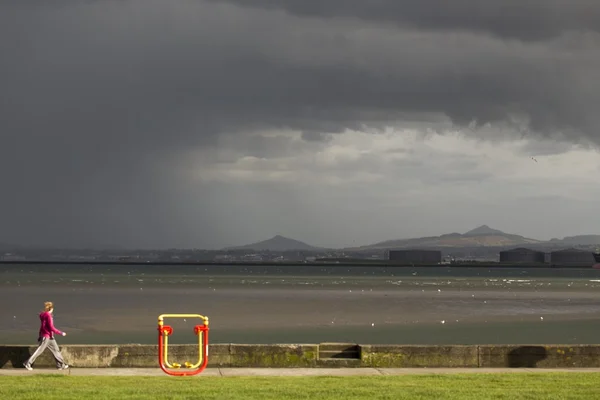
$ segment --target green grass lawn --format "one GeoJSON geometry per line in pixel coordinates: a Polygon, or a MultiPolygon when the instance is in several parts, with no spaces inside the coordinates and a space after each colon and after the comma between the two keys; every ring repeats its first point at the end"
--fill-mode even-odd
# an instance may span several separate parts
{"type": "Polygon", "coordinates": [[[104,377],[53,375],[11,376],[0,377],[0,398],[57,400],[80,399],[203,399],[261,399],[414,399],[507,399],[589,399],[600,398],[600,373],[536,373],[500,374],[461,374],[355,377],[159,377],[104,377]]]}

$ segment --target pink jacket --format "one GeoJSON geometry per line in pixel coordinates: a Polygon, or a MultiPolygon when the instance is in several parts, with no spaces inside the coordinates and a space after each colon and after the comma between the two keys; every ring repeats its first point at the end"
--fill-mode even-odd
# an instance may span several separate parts
{"type": "Polygon", "coordinates": [[[54,327],[52,313],[44,311],[39,314],[39,319],[40,317],[41,324],[39,332],[39,338],[53,338],[53,335],[56,334],[62,335],[64,333],[54,327]]]}

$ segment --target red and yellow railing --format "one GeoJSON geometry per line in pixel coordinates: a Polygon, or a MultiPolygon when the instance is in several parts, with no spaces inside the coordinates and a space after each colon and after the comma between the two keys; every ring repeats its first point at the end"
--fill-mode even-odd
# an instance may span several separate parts
{"type": "Polygon", "coordinates": [[[209,324],[208,317],[197,314],[163,314],[158,317],[158,353],[160,367],[166,374],[177,376],[184,376],[195,375],[201,372],[206,368],[208,361],[208,338],[209,324]],[[164,318],[198,318],[202,320],[202,325],[194,325],[194,333],[198,338],[198,360],[194,363],[186,361],[182,365],[178,363],[169,361],[168,356],[168,337],[173,334],[173,327],[164,324],[164,318]]]}

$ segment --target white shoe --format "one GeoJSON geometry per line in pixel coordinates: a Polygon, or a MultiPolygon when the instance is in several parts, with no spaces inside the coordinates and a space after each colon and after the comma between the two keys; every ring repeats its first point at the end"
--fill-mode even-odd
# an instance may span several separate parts
{"type": "Polygon", "coordinates": [[[30,364],[29,365],[26,361],[24,364],[23,362],[23,365],[26,369],[30,371],[33,370],[33,369],[30,364]]]}
{"type": "Polygon", "coordinates": [[[61,370],[65,370],[69,368],[69,365],[65,364],[57,369],[61,370]]]}

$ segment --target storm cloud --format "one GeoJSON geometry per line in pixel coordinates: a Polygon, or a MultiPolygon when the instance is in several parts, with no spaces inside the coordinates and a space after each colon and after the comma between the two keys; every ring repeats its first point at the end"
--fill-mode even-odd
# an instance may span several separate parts
{"type": "MultiPolygon", "coordinates": [[[[235,230],[251,229],[223,225],[215,210],[227,203],[221,198],[234,190],[190,171],[198,168],[206,177],[237,161],[254,166],[285,155],[317,153],[332,143],[332,138],[349,130],[379,133],[390,127],[404,129],[422,125],[424,132],[460,131],[476,139],[554,138],[568,144],[600,144],[600,117],[595,108],[600,100],[600,8],[591,2],[503,1],[266,1],[161,1],[155,0],[67,1],[9,1],[0,3],[0,136],[0,176],[7,190],[0,200],[4,221],[0,241],[73,244],[118,242],[133,246],[201,246],[227,242],[235,230]],[[301,132],[299,141],[272,132],[301,132]]],[[[484,180],[488,173],[475,171],[467,159],[444,179],[461,181],[484,180]]],[[[360,160],[372,163],[357,170],[336,166],[339,176],[382,170],[362,155],[360,160]]],[[[259,214],[246,191],[247,203],[235,205],[259,214]]],[[[301,175],[292,168],[285,174],[291,185],[301,175]]],[[[318,205],[308,199],[292,209],[318,205]]],[[[288,197],[279,197],[281,203],[292,204],[288,197]]],[[[273,231],[277,222],[263,222],[273,231]]],[[[549,144],[539,144],[547,154],[549,144]]]]}
{"type": "Polygon", "coordinates": [[[271,9],[281,9],[296,15],[331,18],[342,17],[350,17],[368,21],[385,22],[399,27],[438,31],[464,31],[513,39],[528,40],[543,40],[561,36],[566,32],[597,32],[600,25],[600,8],[591,0],[575,0],[567,2],[542,0],[508,0],[504,1],[486,0],[456,0],[451,2],[443,0],[380,0],[369,2],[357,0],[331,0],[327,1],[309,0],[305,1],[293,0],[225,0],[244,6],[271,9]]]}

